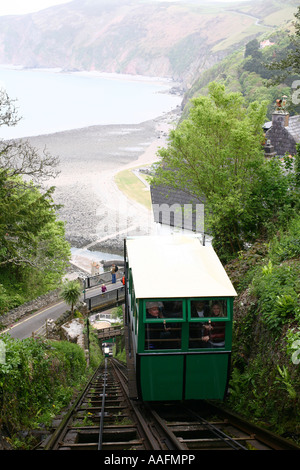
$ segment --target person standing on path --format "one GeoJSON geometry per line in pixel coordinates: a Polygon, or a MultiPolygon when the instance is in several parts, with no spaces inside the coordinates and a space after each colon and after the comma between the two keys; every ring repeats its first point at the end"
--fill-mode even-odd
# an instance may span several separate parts
{"type": "Polygon", "coordinates": [[[116,272],[117,270],[115,264],[113,264],[110,271],[112,276],[112,282],[113,284],[116,283],[116,272]]]}

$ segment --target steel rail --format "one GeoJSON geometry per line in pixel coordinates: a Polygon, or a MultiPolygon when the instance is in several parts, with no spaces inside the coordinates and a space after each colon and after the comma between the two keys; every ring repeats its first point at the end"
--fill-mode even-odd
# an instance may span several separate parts
{"type": "Polygon", "coordinates": [[[43,448],[43,450],[55,450],[56,447],[63,434],[66,430],[70,421],[71,421],[74,412],[84,398],[89,387],[92,382],[96,376],[99,372],[101,366],[96,369],[94,373],[87,383],[82,391],[74,402],[70,409],[68,411],[59,425],[55,430],[48,442],[47,442],[43,448]]]}
{"type": "Polygon", "coordinates": [[[217,427],[202,417],[197,413],[185,407],[186,411],[192,416],[196,418],[200,421],[200,423],[205,425],[214,435],[223,441],[227,445],[235,450],[249,450],[244,446],[217,427]]]}
{"type": "Polygon", "coordinates": [[[150,430],[148,422],[145,419],[142,412],[140,410],[139,402],[135,402],[129,398],[128,389],[126,383],[127,378],[121,370],[117,361],[113,359],[111,362],[114,368],[116,374],[126,397],[126,400],[128,405],[135,416],[137,422],[137,426],[140,433],[143,437],[145,443],[146,442],[149,450],[162,450],[162,449],[157,440],[154,436],[152,431],[150,430]]]}
{"type": "Polygon", "coordinates": [[[99,433],[98,446],[98,450],[102,450],[103,433],[104,421],[104,414],[105,404],[106,392],[107,372],[107,358],[105,358],[104,380],[103,382],[102,401],[101,407],[100,426],[99,433]]]}
{"type": "Polygon", "coordinates": [[[250,422],[232,412],[214,404],[208,402],[208,404],[212,410],[216,413],[223,415],[227,419],[230,424],[243,431],[250,434],[253,437],[248,439],[249,441],[256,440],[264,444],[273,450],[300,450],[300,446],[295,443],[275,434],[270,431],[250,422]]]}
{"type": "Polygon", "coordinates": [[[164,422],[161,418],[156,411],[149,406],[147,405],[148,410],[151,414],[152,416],[155,420],[157,424],[161,427],[163,431],[167,436],[171,443],[170,449],[168,450],[187,450],[187,447],[179,441],[177,437],[175,435],[164,422]]]}

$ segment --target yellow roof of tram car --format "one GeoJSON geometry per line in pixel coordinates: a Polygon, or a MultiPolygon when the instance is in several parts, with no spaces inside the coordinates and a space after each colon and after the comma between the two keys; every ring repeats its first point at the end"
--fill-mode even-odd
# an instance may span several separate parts
{"type": "Polygon", "coordinates": [[[128,238],[126,242],[129,266],[132,270],[135,294],[135,298],[167,298],[216,297],[231,297],[237,294],[218,257],[211,246],[203,246],[198,237],[190,236],[173,235],[169,236],[151,236],[132,238],[128,238]]]}

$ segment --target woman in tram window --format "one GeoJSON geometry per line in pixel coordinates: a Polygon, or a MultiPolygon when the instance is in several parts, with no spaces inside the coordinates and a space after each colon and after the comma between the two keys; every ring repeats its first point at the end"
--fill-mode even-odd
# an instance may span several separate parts
{"type": "MultiPolygon", "coordinates": [[[[204,325],[205,331],[202,340],[207,343],[207,347],[225,347],[225,322],[210,322],[210,320],[208,325],[204,325]]],[[[212,316],[216,317],[220,317],[224,316],[222,306],[219,302],[214,302],[211,309],[212,316]]]]}
{"type": "MultiPolygon", "coordinates": [[[[161,335],[164,330],[164,323],[145,323],[145,338],[146,340],[145,349],[161,349],[161,335]]],[[[146,319],[154,319],[163,318],[161,311],[161,307],[160,303],[156,302],[147,302],[146,307],[146,319]]]]}

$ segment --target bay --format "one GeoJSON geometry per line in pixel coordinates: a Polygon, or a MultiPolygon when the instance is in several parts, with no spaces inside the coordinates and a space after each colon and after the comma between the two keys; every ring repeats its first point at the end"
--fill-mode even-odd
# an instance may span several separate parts
{"type": "Polygon", "coordinates": [[[182,100],[180,96],[168,93],[173,84],[171,80],[158,78],[140,77],[112,74],[103,74],[91,72],[69,73],[51,69],[26,69],[14,67],[0,66],[0,87],[5,89],[11,100],[16,100],[15,104],[18,110],[18,116],[22,118],[18,124],[12,127],[2,126],[0,130],[0,138],[5,139],[27,137],[54,133],[74,129],[97,125],[118,124],[135,124],[156,118],[170,111],[180,105],[182,100]]]}
{"type": "MultiPolygon", "coordinates": [[[[15,127],[1,126],[0,131],[0,138],[5,139],[39,136],[98,125],[131,124],[137,124],[157,118],[181,105],[182,97],[168,93],[171,87],[178,85],[167,79],[110,74],[100,74],[91,72],[67,73],[52,69],[26,69],[0,65],[0,87],[5,89],[10,99],[14,100],[21,119],[15,127]]],[[[72,247],[72,259],[81,258],[87,263],[96,260],[122,259],[123,257],[118,254],[72,247]]]]}

